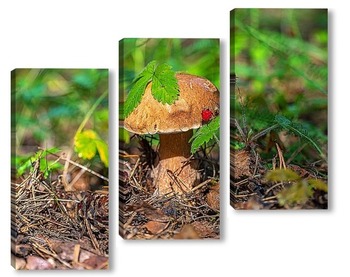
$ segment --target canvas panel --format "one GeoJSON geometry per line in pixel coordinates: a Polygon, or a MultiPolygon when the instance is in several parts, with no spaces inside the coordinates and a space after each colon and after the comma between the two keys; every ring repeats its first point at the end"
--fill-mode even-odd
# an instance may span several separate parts
{"type": "Polygon", "coordinates": [[[11,72],[11,235],[12,266],[18,269],[34,270],[51,269],[108,269],[109,245],[109,220],[108,165],[108,69],[43,69],[29,68],[27,69],[16,69],[11,72]]]}
{"type": "Polygon", "coordinates": [[[219,105],[220,73],[220,45],[218,39],[174,39],[129,38],[119,41],[119,95],[120,99],[119,160],[119,192],[120,234],[124,239],[218,239],[220,235],[220,171],[219,158],[220,120],[219,105]]]}
{"type": "Polygon", "coordinates": [[[230,70],[231,92],[230,104],[231,108],[230,123],[230,204],[236,209],[328,209],[328,127],[327,123],[328,111],[328,9],[236,9],[231,11],[230,56],[231,61],[230,70]]]}

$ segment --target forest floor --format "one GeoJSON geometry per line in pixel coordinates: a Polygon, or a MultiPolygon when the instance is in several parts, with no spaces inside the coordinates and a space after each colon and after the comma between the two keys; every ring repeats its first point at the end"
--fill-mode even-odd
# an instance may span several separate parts
{"type": "Polygon", "coordinates": [[[119,223],[120,235],[126,239],[216,239],[220,238],[220,192],[218,154],[214,159],[208,155],[197,155],[193,157],[199,161],[199,171],[201,175],[201,182],[186,193],[180,194],[158,195],[152,178],[153,157],[156,155],[154,151],[144,139],[140,139],[136,144],[122,145],[119,155],[119,207],[120,216],[119,223]]]}
{"type": "Polygon", "coordinates": [[[92,191],[66,191],[59,179],[54,180],[46,179],[35,162],[31,172],[12,181],[11,204],[12,213],[11,220],[11,243],[12,265],[17,269],[24,269],[28,270],[39,269],[108,269],[109,240],[108,213],[109,196],[108,190],[92,191]]]}
{"type": "Polygon", "coordinates": [[[247,148],[235,151],[231,150],[230,157],[230,202],[232,207],[236,209],[299,209],[328,209],[328,204],[327,181],[328,169],[326,161],[322,159],[307,165],[298,165],[285,162],[282,151],[279,149],[277,157],[273,159],[273,168],[269,169],[268,165],[269,161],[262,159],[257,149],[246,147],[247,148]]]}

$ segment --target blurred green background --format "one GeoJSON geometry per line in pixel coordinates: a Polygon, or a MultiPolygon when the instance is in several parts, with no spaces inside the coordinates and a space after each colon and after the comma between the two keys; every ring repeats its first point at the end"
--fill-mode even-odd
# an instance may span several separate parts
{"type": "MultiPolygon", "coordinates": [[[[258,132],[272,125],[276,114],[280,114],[292,121],[300,124],[310,137],[314,137],[326,153],[327,145],[328,69],[328,13],[326,9],[236,9],[231,12],[230,32],[231,30],[230,46],[231,60],[230,67],[231,79],[235,73],[237,78],[235,89],[232,85],[230,101],[231,107],[231,118],[235,117],[240,123],[252,133],[258,132]]],[[[287,155],[292,153],[298,145],[291,143],[287,155]]],[[[231,147],[236,149],[241,146],[231,140],[231,147]]],[[[231,133],[235,131],[231,129],[231,133]]]]}
{"type": "MultiPolygon", "coordinates": [[[[17,162],[31,156],[41,147],[46,149],[55,147],[61,149],[73,149],[74,145],[74,137],[80,126],[84,128],[80,131],[91,129],[104,141],[108,141],[108,69],[17,69],[12,72],[12,97],[11,102],[12,153],[16,155],[17,162]],[[92,107],[97,104],[96,108],[92,111],[92,107]],[[88,112],[92,112],[90,116],[88,112]]],[[[97,154],[96,159],[99,163],[99,158],[97,154]]]]}
{"type": "MultiPolygon", "coordinates": [[[[154,38],[128,38],[120,41],[119,46],[119,117],[122,121],[124,116],[123,109],[123,104],[131,87],[130,87],[133,80],[144,68],[150,61],[155,60],[159,63],[166,63],[171,66],[174,71],[179,72],[185,72],[207,78],[216,86],[220,89],[220,46],[219,39],[191,39],[169,38],[160,39],[154,38]]],[[[129,142],[128,133],[121,127],[119,131],[121,141],[129,142]]]]}

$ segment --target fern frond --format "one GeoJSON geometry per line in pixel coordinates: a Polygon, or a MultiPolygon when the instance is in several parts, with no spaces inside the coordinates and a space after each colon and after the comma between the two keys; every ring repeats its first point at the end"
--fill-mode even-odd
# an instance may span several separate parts
{"type": "Polygon", "coordinates": [[[275,117],[275,122],[283,128],[306,140],[317,150],[321,157],[325,159],[325,155],[314,139],[309,135],[307,130],[304,128],[302,124],[293,122],[287,118],[282,115],[278,114],[275,117]]]}

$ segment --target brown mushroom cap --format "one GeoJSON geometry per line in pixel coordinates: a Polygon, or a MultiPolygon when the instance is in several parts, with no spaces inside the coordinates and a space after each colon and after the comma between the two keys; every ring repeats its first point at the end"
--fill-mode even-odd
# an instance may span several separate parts
{"type": "Polygon", "coordinates": [[[125,129],[134,133],[140,134],[169,133],[183,132],[192,129],[199,128],[202,124],[202,117],[201,113],[203,109],[208,109],[214,112],[219,106],[219,92],[215,86],[208,80],[204,78],[184,73],[177,73],[176,77],[178,81],[179,89],[179,97],[172,105],[159,103],[152,95],[151,90],[152,83],[148,84],[140,103],[132,113],[125,119],[124,124],[125,129]]]}

